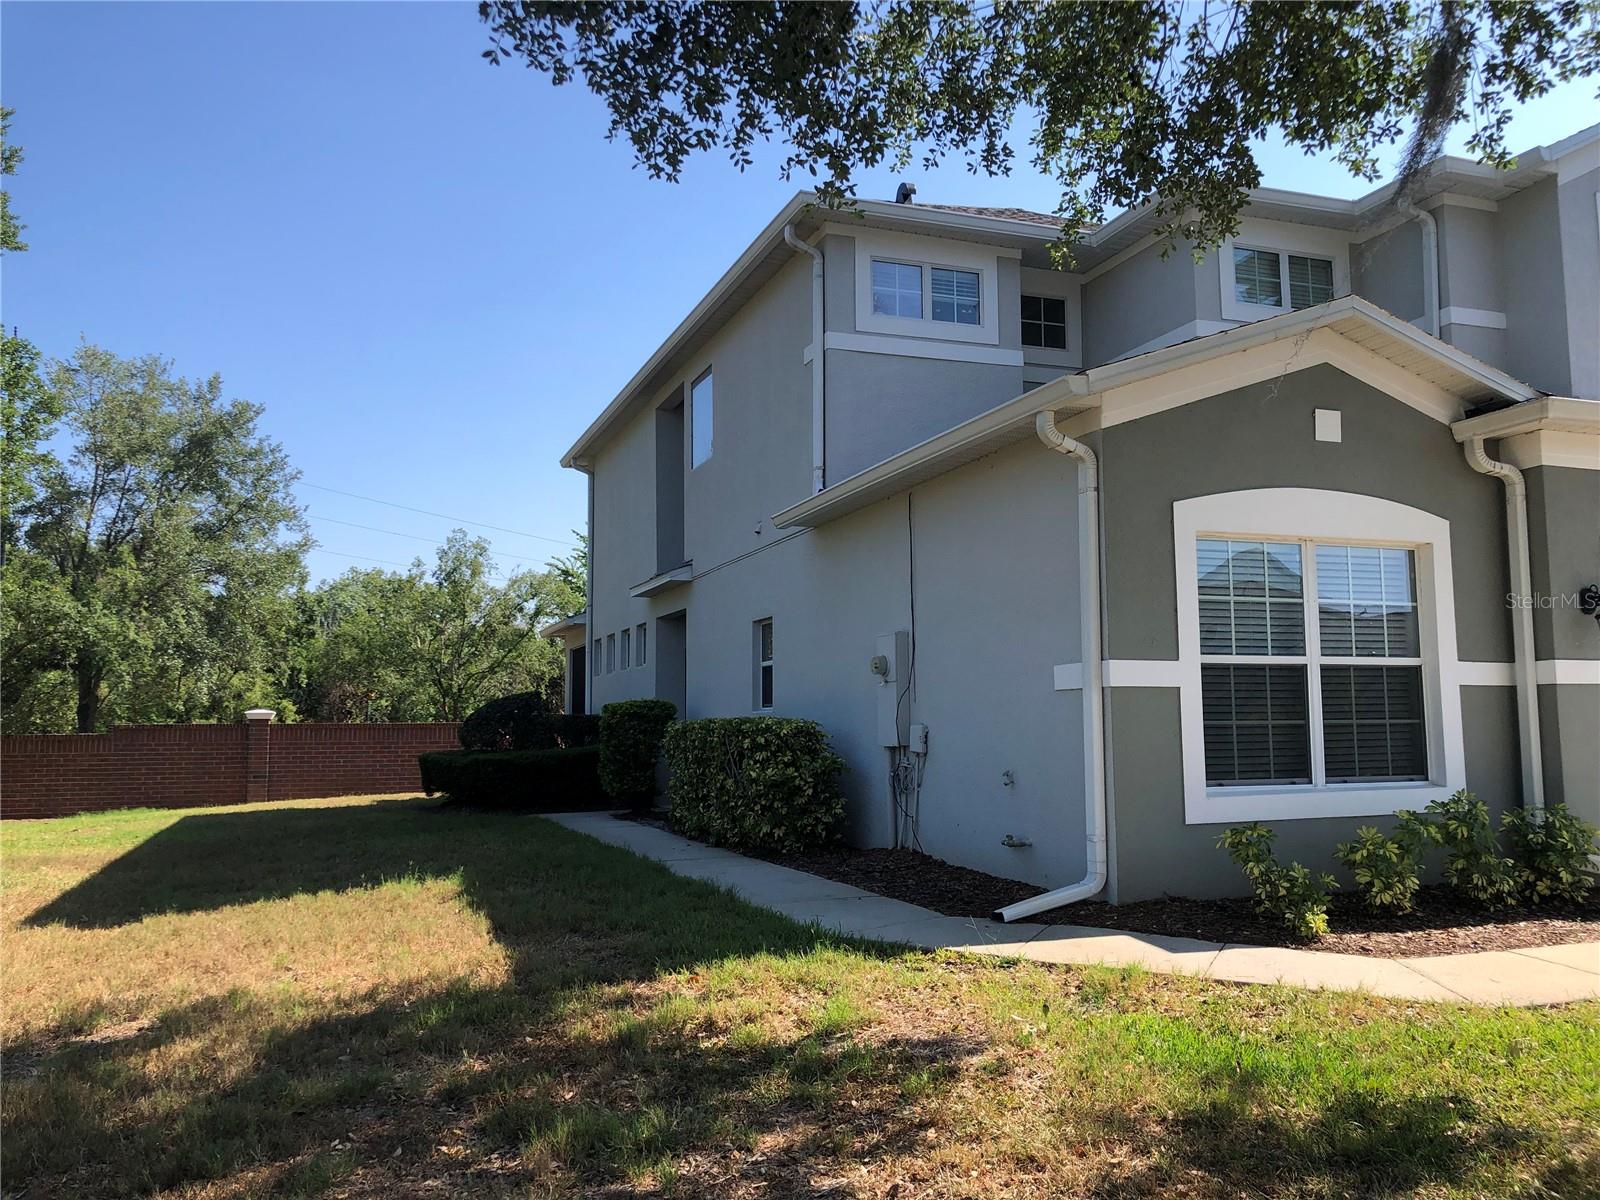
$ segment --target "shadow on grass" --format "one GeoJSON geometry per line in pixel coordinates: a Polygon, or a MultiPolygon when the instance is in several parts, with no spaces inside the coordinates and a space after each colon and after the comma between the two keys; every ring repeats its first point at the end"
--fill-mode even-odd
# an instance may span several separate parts
{"type": "MultiPolygon", "coordinates": [[[[120,1038],[7,1047],[7,1060],[32,1063],[5,1081],[4,1173],[9,1187],[37,1195],[136,1195],[215,1182],[230,1195],[480,1195],[647,1190],[774,1197],[850,1192],[861,1168],[900,1172],[908,1160],[959,1191],[972,1191],[963,1160],[932,1164],[942,1147],[982,1138],[945,1100],[962,1081],[968,1098],[991,1087],[981,1073],[994,1036],[937,1034],[938,1018],[867,1027],[828,999],[849,963],[820,964],[804,987],[782,982],[782,1000],[817,1006],[769,1020],[759,986],[714,1025],[694,985],[664,975],[763,953],[800,956],[839,947],[839,940],[730,899],[725,893],[542,821],[406,802],[363,807],[263,810],[184,816],[29,915],[27,925],[107,929],[164,913],[218,913],[233,905],[413,878],[454,880],[511,956],[511,980],[502,986],[424,985],[414,994],[374,993],[332,1015],[291,996],[239,992],[182,1006],[120,1038]]],[[[1288,1112],[1261,1081],[1246,1073],[1196,1081],[1192,1101],[1158,1124],[1137,1122],[1090,1096],[1036,1161],[1087,1175],[1083,1194],[1123,1197],[1256,1194],[1365,1196],[1444,1187],[1538,1134],[1496,1124],[1460,1095],[1382,1096],[1340,1090],[1288,1112]],[[1132,1161],[1108,1166],[1066,1131],[1085,1123],[1136,1147],[1132,1161]]],[[[866,944],[849,950],[888,959],[898,952],[866,944]]]]}

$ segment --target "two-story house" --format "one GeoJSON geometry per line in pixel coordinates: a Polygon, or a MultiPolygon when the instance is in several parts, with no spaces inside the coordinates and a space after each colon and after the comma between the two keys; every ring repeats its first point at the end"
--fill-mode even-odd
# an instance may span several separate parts
{"type": "Polygon", "coordinates": [[[803,192],[786,205],[563,457],[589,478],[590,611],[558,630],[568,640],[571,701],[591,712],[618,698],[667,697],[688,717],[772,712],[819,720],[849,765],[850,837],[860,845],[913,845],[944,859],[1054,888],[1047,901],[1238,893],[1244,884],[1214,842],[1226,825],[1261,819],[1278,829],[1281,852],[1320,867],[1355,826],[1469,787],[1496,808],[1561,802],[1600,822],[1600,626],[1579,601],[1600,570],[1600,125],[1521,156],[1509,172],[1440,157],[1404,212],[1384,187],[1356,201],[1264,189],[1253,193],[1236,237],[1197,259],[1188,246],[1163,255],[1151,207],[1126,212],[1084,236],[1072,272],[1051,269],[1055,218],[1015,209],[865,201],[852,213],[819,210],[803,192]]]}

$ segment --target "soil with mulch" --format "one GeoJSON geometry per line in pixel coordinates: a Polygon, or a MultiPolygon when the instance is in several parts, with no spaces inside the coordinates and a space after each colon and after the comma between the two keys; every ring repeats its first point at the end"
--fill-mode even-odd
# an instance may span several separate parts
{"type": "MultiPolygon", "coordinates": [[[[1081,902],[1026,918],[1031,923],[1069,924],[1229,943],[1303,948],[1336,953],[1393,958],[1532,948],[1600,940],[1600,895],[1581,905],[1551,903],[1535,907],[1514,907],[1488,912],[1466,901],[1446,886],[1420,888],[1413,911],[1402,915],[1371,913],[1356,895],[1334,895],[1329,906],[1330,933],[1307,943],[1296,939],[1274,918],[1258,914],[1249,898],[1198,900],[1174,897],[1112,906],[1101,902],[1081,902]]],[[[951,916],[988,917],[998,909],[1041,893],[1045,889],[958,866],[912,850],[828,848],[798,853],[757,855],[766,860],[951,916]]],[[[658,813],[635,818],[666,828],[658,813]]]]}

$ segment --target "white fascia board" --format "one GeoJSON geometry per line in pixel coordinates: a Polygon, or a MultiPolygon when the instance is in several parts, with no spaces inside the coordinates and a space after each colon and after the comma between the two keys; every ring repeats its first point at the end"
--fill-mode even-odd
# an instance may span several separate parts
{"type": "Polygon", "coordinates": [[[1543,396],[1499,410],[1454,422],[1451,428],[1457,442],[1465,442],[1475,437],[1502,438],[1538,431],[1555,431],[1600,435],[1600,401],[1571,397],[1543,396]]]}

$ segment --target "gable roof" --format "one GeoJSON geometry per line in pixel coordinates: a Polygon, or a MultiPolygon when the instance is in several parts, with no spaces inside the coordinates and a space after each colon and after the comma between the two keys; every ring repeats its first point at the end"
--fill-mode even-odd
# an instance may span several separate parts
{"type": "Polygon", "coordinates": [[[1090,414],[1104,427],[1328,361],[1445,423],[1457,420],[1473,405],[1493,398],[1520,405],[1543,394],[1359,297],[1347,296],[1314,307],[1272,317],[1060,377],[831,486],[772,517],[778,528],[822,525],[1032,436],[1037,413],[1090,414]]]}

